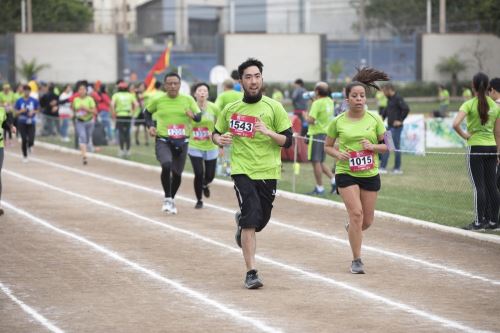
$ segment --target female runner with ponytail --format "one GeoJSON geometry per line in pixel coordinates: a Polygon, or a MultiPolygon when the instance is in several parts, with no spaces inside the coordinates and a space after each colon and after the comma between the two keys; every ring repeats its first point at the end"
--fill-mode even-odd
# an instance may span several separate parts
{"type": "Polygon", "coordinates": [[[473,188],[474,200],[474,221],[463,228],[467,230],[498,229],[499,195],[495,182],[496,169],[498,162],[498,154],[500,150],[500,111],[494,100],[487,96],[489,77],[485,74],[480,72],[473,76],[472,84],[475,97],[463,103],[453,123],[453,127],[460,136],[467,141],[468,150],[467,161],[467,167],[473,188]],[[467,131],[461,129],[461,124],[466,117],[467,131]]]}
{"type": "Polygon", "coordinates": [[[378,155],[387,151],[387,147],[383,141],[386,130],[383,122],[378,113],[365,111],[366,94],[369,87],[380,89],[374,82],[379,81],[389,81],[388,75],[372,68],[363,68],[358,70],[351,83],[346,86],[346,97],[348,104],[348,110],[335,118],[328,127],[325,145],[325,152],[338,160],[336,167],[336,183],[347,210],[349,218],[349,222],[346,227],[353,256],[350,272],[356,274],[364,274],[364,265],[361,259],[361,250],[363,231],[369,228],[374,219],[374,212],[377,195],[381,185],[378,169],[378,155]],[[339,144],[338,148],[334,146],[337,140],[339,144]]]}

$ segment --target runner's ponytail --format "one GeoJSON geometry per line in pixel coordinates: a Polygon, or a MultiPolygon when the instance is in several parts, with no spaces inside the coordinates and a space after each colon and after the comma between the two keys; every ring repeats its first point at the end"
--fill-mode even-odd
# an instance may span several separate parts
{"type": "Polygon", "coordinates": [[[346,96],[349,96],[350,91],[353,87],[361,85],[366,88],[364,89],[374,88],[378,91],[380,89],[375,82],[378,81],[389,81],[390,79],[386,73],[373,68],[367,67],[361,68],[356,68],[357,72],[353,78],[353,82],[349,83],[346,87],[346,96]]]}
{"type": "Polygon", "coordinates": [[[478,100],[478,110],[482,125],[486,124],[488,120],[488,115],[489,107],[486,96],[486,91],[487,93],[489,79],[487,75],[481,72],[480,72],[473,76],[473,87],[476,92],[478,100]]]}

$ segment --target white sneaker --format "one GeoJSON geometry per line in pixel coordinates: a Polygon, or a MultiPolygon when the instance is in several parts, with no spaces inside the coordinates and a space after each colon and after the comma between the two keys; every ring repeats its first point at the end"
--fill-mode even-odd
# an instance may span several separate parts
{"type": "Polygon", "coordinates": [[[162,207],[162,211],[166,212],[169,214],[177,214],[177,211],[174,200],[171,198],[165,198],[162,207]]]}
{"type": "Polygon", "coordinates": [[[125,151],[124,150],[120,150],[118,154],[118,157],[123,158],[125,157],[125,151]]]}
{"type": "Polygon", "coordinates": [[[132,153],[128,150],[125,151],[125,156],[126,158],[130,158],[131,154],[132,153]]]}
{"type": "Polygon", "coordinates": [[[395,169],[391,172],[394,174],[400,175],[403,174],[403,171],[399,169],[395,169]]]}
{"type": "Polygon", "coordinates": [[[379,174],[387,174],[388,173],[386,169],[384,168],[379,168],[379,174]]]}
{"type": "Polygon", "coordinates": [[[23,163],[27,163],[29,161],[27,157],[23,157],[22,161],[23,163]]]}

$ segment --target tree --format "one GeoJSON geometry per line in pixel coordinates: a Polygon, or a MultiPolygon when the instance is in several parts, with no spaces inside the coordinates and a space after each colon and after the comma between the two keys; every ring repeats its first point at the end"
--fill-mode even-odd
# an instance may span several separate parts
{"type": "MultiPolygon", "coordinates": [[[[93,17],[92,10],[81,1],[77,0],[32,0],[33,32],[76,32],[87,31],[92,21],[93,17]]],[[[21,32],[21,1],[17,0],[1,0],[2,11],[0,9],[0,33],[17,32],[21,32]]]]}
{"type": "Polygon", "coordinates": [[[329,64],[329,70],[332,80],[336,82],[338,79],[338,78],[343,71],[344,69],[344,62],[341,60],[335,60],[335,61],[329,64]]]}
{"type": "Polygon", "coordinates": [[[30,81],[34,77],[38,75],[38,73],[42,71],[42,70],[50,67],[50,65],[46,64],[37,64],[36,59],[32,59],[31,61],[25,61],[25,60],[21,58],[21,65],[16,69],[19,73],[26,81],[30,81]]]}
{"type": "MultiPolygon", "coordinates": [[[[385,0],[367,0],[367,4],[365,10],[368,28],[386,28],[398,35],[409,35],[417,33],[425,32],[426,22],[426,0],[407,0],[403,1],[385,0]]],[[[486,32],[495,34],[500,36],[500,8],[498,5],[498,0],[455,0],[446,2],[447,32],[486,32]]],[[[434,24],[433,31],[437,31],[439,11],[439,0],[432,0],[432,21],[434,24]]],[[[352,5],[356,5],[360,0],[351,0],[352,5]]]]}
{"type": "Polygon", "coordinates": [[[457,89],[458,83],[458,74],[463,71],[467,69],[467,64],[459,58],[457,54],[446,58],[442,58],[440,62],[436,65],[436,69],[441,73],[451,75],[452,93],[453,96],[456,96],[457,89]]]}

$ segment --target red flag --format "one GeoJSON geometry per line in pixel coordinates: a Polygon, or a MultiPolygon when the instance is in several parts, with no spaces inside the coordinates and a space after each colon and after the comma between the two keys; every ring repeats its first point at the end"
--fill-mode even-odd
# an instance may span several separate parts
{"type": "Polygon", "coordinates": [[[160,74],[166,70],[170,65],[170,54],[172,46],[172,41],[169,41],[166,49],[162,53],[160,57],[157,61],[149,71],[145,79],[145,83],[147,87],[147,92],[153,89],[156,81],[155,74],[160,74]]]}

